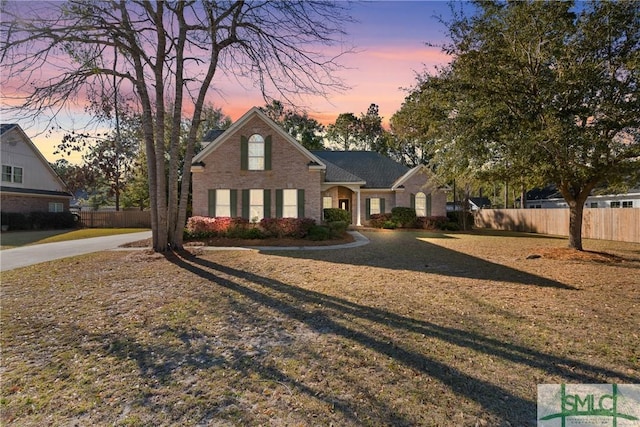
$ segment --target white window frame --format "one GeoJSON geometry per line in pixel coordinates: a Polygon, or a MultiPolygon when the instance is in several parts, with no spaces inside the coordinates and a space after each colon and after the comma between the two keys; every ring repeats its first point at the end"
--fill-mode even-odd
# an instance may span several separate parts
{"type": "Polygon", "coordinates": [[[332,197],[328,196],[324,196],[326,197],[323,197],[323,209],[329,209],[333,207],[333,201],[332,197]]]}
{"type": "Polygon", "coordinates": [[[216,189],[216,196],[215,201],[216,205],[215,208],[215,212],[217,217],[231,217],[231,189],[216,189]]]}
{"type": "Polygon", "coordinates": [[[61,202],[49,202],[48,205],[48,211],[51,212],[56,212],[54,213],[63,212],[64,210],[64,204],[61,202]]]}
{"type": "Polygon", "coordinates": [[[611,201],[610,203],[610,207],[613,208],[621,208],[621,202],[619,201],[611,201]]]}
{"type": "Polygon", "coordinates": [[[249,220],[253,222],[258,222],[264,218],[264,189],[250,189],[249,202],[249,211],[250,213],[249,220]]]}
{"type": "Polygon", "coordinates": [[[22,184],[24,179],[24,169],[21,167],[3,164],[2,165],[1,178],[2,182],[5,182],[18,184],[22,184]],[[19,180],[15,179],[19,176],[19,180]],[[19,171],[19,174],[16,172],[19,171]]]}
{"type": "Polygon", "coordinates": [[[261,135],[257,134],[252,134],[248,141],[248,170],[265,170],[265,139],[261,135]]]}
{"type": "Polygon", "coordinates": [[[370,200],[369,211],[370,215],[379,214],[381,213],[381,204],[380,202],[381,198],[370,198],[370,200]]]}
{"type": "Polygon", "coordinates": [[[415,206],[416,216],[419,217],[426,217],[427,215],[427,197],[425,193],[423,192],[418,192],[415,196],[415,206]]]}
{"type": "Polygon", "coordinates": [[[633,201],[622,201],[622,208],[633,208],[633,201]]]}
{"type": "Polygon", "coordinates": [[[282,218],[298,218],[298,189],[283,189],[282,200],[282,218]]]}

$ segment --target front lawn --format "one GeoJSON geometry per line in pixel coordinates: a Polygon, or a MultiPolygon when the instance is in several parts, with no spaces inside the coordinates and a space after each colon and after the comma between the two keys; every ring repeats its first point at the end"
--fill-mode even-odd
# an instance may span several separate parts
{"type": "Polygon", "coordinates": [[[2,273],[2,344],[1,425],[211,425],[328,426],[394,425],[535,426],[537,383],[640,383],[640,353],[637,318],[640,301],[640,244],[586,241],[587,255],[563,250],[567,240],[513,233],[442,234],[417,232],[366,232],[371,244],[352,249],[317,251],[208,251],[195,247],[193,255],[159,255],[146,250],[105,252],[46,263],[2,273]]]}

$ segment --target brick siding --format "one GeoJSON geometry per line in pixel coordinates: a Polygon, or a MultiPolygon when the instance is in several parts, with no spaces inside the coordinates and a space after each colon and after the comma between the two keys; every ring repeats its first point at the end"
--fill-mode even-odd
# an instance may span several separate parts
{"type": "Polygon", "coordinates": [[[20,213],[39,212],[49,212],[49,202],[63,203],[63,210],[68,212],[70,202],[69,198],[64,197],[42,196],[23,196],[8,194],[2,194],[0,200],[0,209],[4,212],[20,213]]]}
{"type": "MultiPolygon", "coordinates": [[[[216,148],[203,160],[205,164],[204,171],[192,173],[193,193],[193,215],[208,216],[208,190],[213,189],[268,189],[272,190],[271,217],[277,216],[274,196],[276,189],[305,189],[305,217],[312,218],[320,223],[322,206],[321,189],[322,172],[315,170],[309,170],[309,158],[293,146],[288,141],[259,118],[256,117],[250,120],[216,148]],[[249,137],[254,134],[259,134],[265,137],[272,135],[272,165],[271,170],[259,171],[241,170],[241,162],[240,145],[242,136],[249,137]]],[[[237,213],[241,212],[241,198],[238,197],[237,213]]]]}

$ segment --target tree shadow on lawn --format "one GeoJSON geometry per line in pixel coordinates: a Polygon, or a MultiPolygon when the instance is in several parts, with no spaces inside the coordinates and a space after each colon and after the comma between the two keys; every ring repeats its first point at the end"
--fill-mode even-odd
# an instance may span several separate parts
{"type": "MultiPolygon", "coordinates": [[[[109,343],[105,348],[108,353],[122,360],[135,360],[141,377],[150,383],[157,381],[162,385],[169,385],[176,381],[175,374],[177,368],[184,367],[199,369],[222,369],[241,373],[240,378],[254,378],[257,374],[263,382],[283,384],[322,402],[336,411],[341,412],[346,419],[357,421],[359,417],[348,401],[329,394],[327,390],[312,387],[287,375],[272,365],[262,362],[252,354],[240,351],[226,352],[221,348],[207,344],[191,344],[206,342],[211,338],[187,328],[171,328],[161,325],[153,331],[159,334],[169,333],[179,338],[183,345],[169,345],[161,344],[153,345],[140,343],[135,338],[122,334],[86,335],[91,336],[91,341],[109,343]]],[[[205,406],[203,420],[218,416],[237,403],[234,397],[229,396],[217,402],[199,402],[205,406]]],[[[377,401],[375,406],[382,409],[381,413],[388,414],[387,423],[397,423],[401,421],[400,425],[410,425],[401,415],[395,412],[382,401],[377,401]]],[[[142,397],[138,404],[154,410],[166,410],[162,405],[150,401],[151,393],[142,397]]],[[[173,416],[172,422],[180,422],[179,413],[173,416]]],[[[242,314],[250,317],[256,314],[252,312],[247,311],[242,314]]],[[[201,384],[205,389],[209,384],[201,384]]],[[[247,422],[246,416],[250,418],[250,414],[244,414],[247,422]]]]}
{"type": "MultiPolygon", "coordinates": [[[[446,385],[452,392],[477,403],[487,412],[502,419],[526,424],[535,418],[536,403],[523,398],[494,383],[474,377],[442,362],[415,351],[358,325],[357,319],[373,322],[383,328],[391,328],[389,336],[393,336],[393,331],[416,333],[512,362],[539,369],[549,374],[563,377],[567,382],[588,383],[599,383],[604,378],[634,383],[637,378],[576,360],[557,356],[460,329],[441,326],[433,323],[399,315],[388,311],[351,302],[347,300],[300,288],[277,280],[235,269],[193,256],[171,254],[166,258],[180,268],[190,272],[216,285],[231,290],[288,318],[304,324],[317,333],[334,335],[352,341],[439,381],[446,385]]],[[[389,410],[388,420],[393,424],[405,424],[402,416],[389,410]]],[[[282,376],[257,365],[256,370],[265,377],[282,376]]],[[[344,402],[341,410],[348,416],[353,410],[349,407],[357,403],[344,402]]],[[[308,392],[302,384],[292,384],[303,392],[308,392]]]]}
{"type": "Polygon", "coordinates": [[[376,267],[395,270],[405,270],[449,276],[483,280],[511,282],[528,285],[557,288],[567,290],[578,290],[575,287],[553,280],[482,259],[440,246],[421,239],[430,237],[419,233],[369,233],[370,243],[364,246],[348,249],[338,249],[318,251],[263,251],[268,254],[293,258],[318,260],[342,264],[376,267]],[[349,251],[346,257],[344,251],[349,251]]]}

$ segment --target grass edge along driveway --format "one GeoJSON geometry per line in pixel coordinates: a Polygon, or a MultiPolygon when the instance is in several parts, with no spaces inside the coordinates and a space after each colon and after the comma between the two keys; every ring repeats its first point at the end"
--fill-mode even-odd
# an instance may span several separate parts
{"type": "Polygon", "coordinates": [[[149,230],[144,228],[85,228],[83,229],[55,230],[19,231],[11,231],[3,232],[0,236],[0,250],[34,244],[50,243],[55,242],[72,240],[106,236],[140,232],[149,230]]]}

